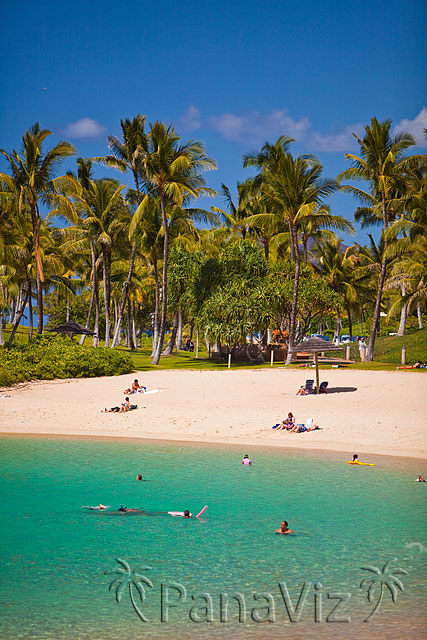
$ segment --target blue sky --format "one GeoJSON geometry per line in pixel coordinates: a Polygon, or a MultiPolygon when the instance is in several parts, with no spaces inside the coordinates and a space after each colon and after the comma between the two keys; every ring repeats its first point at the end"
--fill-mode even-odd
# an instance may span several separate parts
{"type": "MultiPolygon", "coordinates": [[[[218,170],[206,175],[209,186],[218,189],[222,181],[232,188],[250,174],[242,168],[242,154],[284,134],[294,137],[293,152],[315,153],[324,164],[326,177],[334,177],[349,165],[343,153],[357,150],[351,135],[352,131],[360,133],[373,116],[392,119],[397,130],[408,130],[423,146],[422,129],[427,126],[426,49],[427,3],[423,0],[354,2],[307,0],[303,3],[273,0],[160,2],[59,2],[24,2],[3,4],[0,48],[3,65],[0,111],[0,146],[5,149],[18,148],[22,134],[36,121],[53,131],[50,144],[64,138],[72,141],[83,158],[107,153],[106,134],[120,135],[120,120],[142,112],[151,123],[157,119],[173,124],[185,140],[192,137],[203,140],[208,153],[217,160],[218,170]]],[[[338,194],[330,200],[333,212],[352,219],[357,202],[350,195],[338,194]]],[[[366,231],[356,233],[357,241],[365,243],[366,231]]],[[[130,185],[130,180],[117,173],[113,174],[130,185]]],[[[99,168],[96,175],[106,175],[106,169],[99,168]]],[[[74,168],[71,159],[63,168],[74,168]]],[[[207,199],[203,206],[215,204],[207,199]]]]}

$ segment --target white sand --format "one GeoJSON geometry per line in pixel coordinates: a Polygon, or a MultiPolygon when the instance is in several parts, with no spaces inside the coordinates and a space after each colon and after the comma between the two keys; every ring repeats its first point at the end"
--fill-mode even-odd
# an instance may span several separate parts
{"type": "Polygon", "coordinates": [[[331,392],[317,396],[296,397],[295,393],[306,378],[313,378],[314,371],[277,368],[271,370],[189,371],[154,371],[117,377],[29,383],[16,388],[1,391],[0,395],[10,393],[11,398],[0,398],[0,432],[9,433],[131,437],[206,442],[261,445],[344,451],[349,454],[356,452],[427,458],[427,376],[421,372],[387,372],[344,370],[321,371],[321,380],[328,380],[331,392]],[[138,410],[125,414],[101,414],[101,408],[119,405],[124,398],[123,391],[136,378],[149,389],[162,389],[161,393],[131,396],[131,402],[139,405],[138,410]],[[271,426],[285,417],[292,410],[298,422],[304,423],[307,417],[312,417],[321,430],[298,434],[272,431],[271,426]]]}

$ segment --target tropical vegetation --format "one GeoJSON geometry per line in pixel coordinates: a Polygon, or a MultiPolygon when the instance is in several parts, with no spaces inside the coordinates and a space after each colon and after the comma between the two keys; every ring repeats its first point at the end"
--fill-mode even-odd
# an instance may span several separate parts
{"type": "MultiPolygon", "coordinates": [[[[322,164],[315,156],[295,154],[292,139],[283,136],[244,156],[242,165],[248,169],[248,178],[234,189],[222,183],[220,195],[225,205],[200,208],[199,198],[218,195],[206,183],[206,172],[217,168],[214,160],[208,156],[202,142],[182,139],[172,126],[159,122],[148,125],[144,115],[121,121],[121,137],[108,136],[105,156],[77,159],[74,170],[63,172],[62,163],[77,152],[66,140],[47,148],[50,132],[37,123],[23,135],[20,151],[0,149],[6,168],[0,175],[0,332],[1,358],[11,366],[15,334],[26,318],[30,347],[40,349],[40,337],[36,342],[32,318],[37,317],[37,335],[70,319],[93,331],[92,345],[83,347],[86,337],[80,339],[86,361],[80,371],[68,365],[49,366],[49,375],[100,375],[101,370],[89,356],[102,348],[108,371],[115,373],[128,365],[105,357],[124,345],[134,351],[150,337],[152,364],[157,366],[162,356],[183,348],[185,339],[197,336],[209,352],[224,358],[239,353],[250,362],[263,362],[268,344],[279,342],[288,346],[286,363],[291,363],[293,347],[309,333],[326,334],[338,341],[343,333],[369,336],[367,359],[374,360],[376,340],[383,330],[403,336],[409,327],[423,329],[427,308],[427,244],[426,155],[405,155],[416,142],[410,134],[392,135],[392,122],[373,118],[357,141],[361,151],[345,155],[352,165],[335,178],[324,177],[322,164]],[[363,227],[378,226],[380,232],[367,234],[367,245],[345,243],[342,234],[352,235],[354,223],[331,211],[328,198],[339,189],[350,193],[361,201],[353,219],[363,227]],[[97,177],[104,167],[114,168],[130,179],[129,187],[112,177],[97,177]]],[[[39,365],[16,379],[47,375],[39,365]]],[[[20,358],[34,358],[32,352],[18,351],[20,358]]]]}

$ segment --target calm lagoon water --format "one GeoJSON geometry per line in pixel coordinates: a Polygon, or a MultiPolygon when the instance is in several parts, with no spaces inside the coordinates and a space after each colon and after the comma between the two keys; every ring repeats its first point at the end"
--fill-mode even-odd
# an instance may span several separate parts
{"type": "MultiPolygon", "coordinates": [[[[17,438],[0,439],[1,476],[0,481],[1,554],[0,597],[2,638],[29,640],[176,638],[359,638],[361,633],[370,638],[425,638],[427,600],[426,562],[427,558],[426,509],[427,486],[413,482],[417,474],[424,470],[418,461],[370,456],[376,467],[353,467],[344,463],[348,456],[337,453],[303,455],[299,453],[164,444],[135,441],[17,438]],[[152,581],[144,602],[136,601],[149,622],[141,622],[132,607],[127,585],[119,604],[108,587],[114,576],[107,573],[119,566],[115,558],[121,558],[152,581]],[[381,569],[387,560],[409,573],[394,575],[402,581],[404,592],[398,590],[395,604],[386,586],[381,606],[369,622],[363,623],[378,601],[381,587],[379,582],[369,604],[366,589],[358,589],[363,577],[375,577],[360,568],[369,564],[381,569]],[[206,504],[210,505],[202,521],[177,519],[165,514],[148,515],[112,514],[81,509],[83,505],[95,505],[100,502],[116,509],[121,503],[150,512],[190,509],[195,514],[206,504]],[[169,622],[161,622],[161,593],[171,583],[178,583],[186,588],[186,599],[169,609],[169,622]],[[278,583],[285,583],[294,608],[305,582],[307,595],[296,623],[290,621],[278,583]],[[221,621],[220,594],[241,593],[246,605],[246,621],[239,622],[237,600],[230,599],[227,622],[221,621]],[[195,622],[190,619],[190,609],[209,605],[211,597],[213,622],[195,622]],[[336,617],[350,622],[325,622],[337,601],[326,596],[348,593],[347,601],[337,609],[336,617]],[[287,519],[296,536],[280,536],[273,534],[282,519],[287,519]],[[246,451],[253,457],[253,467],[243,467],[239,462],[246,451]],[[141,473],[149,482],[135,482],[136,473],[141,473]],[[253,618],[274,618],[275,622],[256,622],[253,618]],[[208,600],[196,599],[204,592],[208,600]]],[[[169,599],[176,602],[179,592],[169,587],[169,599]]],[[[191,611],[192,618],[206,614],[200,607],[191,611]]]]}

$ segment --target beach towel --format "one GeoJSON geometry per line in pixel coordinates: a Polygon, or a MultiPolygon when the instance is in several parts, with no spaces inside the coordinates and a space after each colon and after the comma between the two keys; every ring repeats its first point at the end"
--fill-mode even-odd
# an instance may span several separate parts
{"type": "Polygon", "coordinates": [[[147,391],[146,390],[145,395],[153,394],[163,391],[158,389],[152,389],[154,390],[147,391]]]}
{"type": "Polygon", "coordinates": [[[275,424],[273,427],[272,425],[272,429],[275,429],[280,426],[280,423],[275,424]]]}

